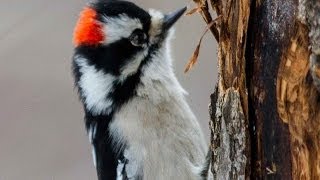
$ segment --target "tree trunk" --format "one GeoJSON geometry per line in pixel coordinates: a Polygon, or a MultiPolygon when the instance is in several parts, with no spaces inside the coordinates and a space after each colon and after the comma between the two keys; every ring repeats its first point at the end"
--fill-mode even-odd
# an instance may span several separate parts
{"type": "Polygon", "coordinates": [[[219,72],[219,81],[215,92],[211,97],[211,104],[210,108],[212,137],[212,172],[215,179],[320,179],[320,94],[318,90],[320,90],[320,0],[193,0],[201,7],[201,14],[208,24],[210,14],[209,3],[220,18],[211,30],[219,42],[218,56],[219,72]]]}

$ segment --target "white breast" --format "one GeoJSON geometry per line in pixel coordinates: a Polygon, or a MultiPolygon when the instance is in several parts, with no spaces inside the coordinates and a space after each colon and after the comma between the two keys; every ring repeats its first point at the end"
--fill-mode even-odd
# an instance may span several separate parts
{"type": "MultiPolygon", "coordinates": [[[[173,179],[181,180],[196,179],[200,179],[199,171],[204,163],[207,148],[202,131],[195,117],[186,102],[183,96],[182,89],[175,79],[171,77],[171,82],[159,81],[156,79],[148,80],[153,81],[153,87],[149,89],[138,89],[139,96],[134,98],[122,107],[120,111],[115,114],[114,119],[109,127],[116,144],[115,148],[119,147],[125,142],[129,142],[129,147],[126,151],[125,156],[129,160],[129,164],[126,168],[126,172],[132,176],[139,174],[143,174],[144,179],[164,180],[173,179]],[[176,88],[168,90],[174,87],[176,88]]],[[[147,83],[147,78],[142,81],[147,83]]]]}

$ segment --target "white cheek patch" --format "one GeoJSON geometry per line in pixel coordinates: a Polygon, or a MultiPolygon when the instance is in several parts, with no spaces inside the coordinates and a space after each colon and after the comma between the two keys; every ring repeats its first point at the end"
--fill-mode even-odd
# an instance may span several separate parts
{"type": "Polygon", "coordinates": [[[78,57],[75,61],[80,68],[81,76],[78,85],[82,91],[82,95],[85,100],[85,104],[87,109],[91,111],[93,115],[97,115],[102,113],[106,113],[108,114],[112,111],[111,107],[112,103],[111,99],[107,98],[107,94],[113,90],[113,83],[116,78],[112,75],[106,74],[101,70],[98,71],[95,67],[88,64],[86,58],[78,57]]]}
{"type": "Polygon", "coordinates": [[[162,33],[162,28],[164,16],[165,15],[161,12],[150,8],[149,13],[151,17],[151,24],[149,32],[150,40],[151,43],[153,43],[157,41],[157,36],[162,33]]]}
{"type": "Polygon", "coordinates": [[[141,29],[143,28],[142,24],[139,19],[133,18],[131,18],[124,14],[120,14],[122,15],[115,17],[108,18],[110,17],[104,17],[106,22],[106,24],[103,29],[103,30],[106,35],[106,39],[104,43],[106,44],[110,44],[119,40],[123,38],[128,38],[135,29],[141,29]]]}

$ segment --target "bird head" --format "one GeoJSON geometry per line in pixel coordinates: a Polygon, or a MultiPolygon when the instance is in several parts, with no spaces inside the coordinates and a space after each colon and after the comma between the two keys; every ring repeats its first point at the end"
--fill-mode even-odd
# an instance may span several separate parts
{"type": "Polygon", "coordinates": [[[186,10],[186,7],[168,14],[164,14],[155,10],[146,11],[131,2],[118,0],[99,0],[90,4],[82,10],[74,31],[73,41],[75,48],[74,62],[73,63],[76,80],[76,85],[80,88],[80,93],[89,109],[98,109],[97,113],[106,108],[107,104],[113,104],[120,103],[126,100],[135,93],[135,89],[140,82],[141,76],[148,76],[144,69],[149,64],[156,63],[160,67],[165,62],[168,66],[172,66],[167,58],[168,50],[166,43],[170,36],[172,27],[183,14],[186,10]],[[160,56],[165,58],[155,58],[160,56]]]}

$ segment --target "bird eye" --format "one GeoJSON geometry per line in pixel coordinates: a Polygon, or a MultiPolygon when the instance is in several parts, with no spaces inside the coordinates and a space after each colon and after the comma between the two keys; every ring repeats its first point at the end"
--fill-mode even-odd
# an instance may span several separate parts
{"type": "Polygon", "coordinates": [[[147,41],[147,35],[140,29],[136,29],[136,31],[135,29],[129,38],[130,41],[133,46],[143,46],[147,41]]]}

